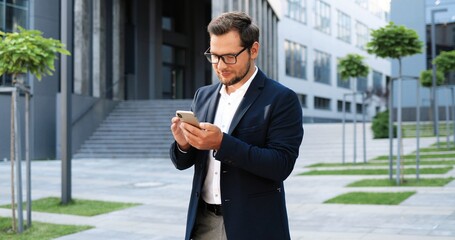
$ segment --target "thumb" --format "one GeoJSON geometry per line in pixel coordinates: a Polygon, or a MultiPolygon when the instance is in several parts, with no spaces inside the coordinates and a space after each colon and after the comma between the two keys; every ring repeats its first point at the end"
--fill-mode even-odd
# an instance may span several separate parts
{"type": "Polygon", "coordinates": [[[201,122],[199,125],[200,128],[204,130],[214,130],[212,129],[216,126],[210,123],[205,122],[201,122]]]}

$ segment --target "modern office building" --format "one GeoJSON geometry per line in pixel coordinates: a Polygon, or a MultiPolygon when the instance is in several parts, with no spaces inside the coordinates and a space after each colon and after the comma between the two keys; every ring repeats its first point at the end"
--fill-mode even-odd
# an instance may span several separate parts
{"type": "MultiPolygon", "coordinates": [[[[438,56],[440,52],[455,50],[455,0],[392,0],[391,5],[391,21],[416,31],[420,40],[425,44],[421,54],[417,54],[403,59],[402,65],[403,75],[408,76],[403,79],[402,105],[403,117],[403,121],[412,121],[416,120],[416,112],[417,102],[421,106],[421,112],[420,119],[424,121],[429,121],[434,119],[434,113],[431,108],[432,97],[430,88],[420,87],[420,83],[417,80],[423,70],[432,70],[432,48],[435,47],[435,56],[438,56]],[[432,39],[432,25],[434,25],[434,39],[432,39]],[[417,89],[419,86],[419,98],[417,98],[417,89]]],[[[438,114],[439,119],[446,120],[445,106],[452,103],[450,89],[445,86],[437,88],[435,96],[439,111],[438,114]]],[[[455,72],[446,73],[446,85],[453,85],[455,82],[455,72]]],[[[392,61],[392,76],[398,76],[398,61],[392,61]]],[[[394,98],[398,98],[398,93],[394,91],[394,98]]]]}
{"type": "MultiPolygon", "coordinates": [[[[61,39],[62,28],[67,32],[67,47],[73,55],[68,58],[67,78],[72,89],[72,139],[73,153],[77,150],[85,139],[91,135],[98,125],[114,107],[117,101],[160,99],[191,99],[196,89],[213,81],[211,66],[203,56],[209,44],[206,27],[212,17],[226,11],[238,10],[247,12],[257,21],[262,31],[260,42],[263,42],[260,57],[257,62],[259,67],[272,78],[278,79],[278,27],[280,2],[264,0],[204,0],[198,1],[180,0],[0,0],[0,31],[16,31],[18,25],[43,31],[45,37],[61,39]],[[66,3],[67,9],[61,7],[66,3]]],[[[30,75],[28,78],[33,96],[31,102],[31,159],[55,159],[60,142],[59,138],[60,82],[60,63],[56,62],[57,70],[53,76],[45,77],[40,83],[30,75]]],[[[10,95],[1,94],[0,102],[0,159],[9,159],[10,114],[10,95]]],[[[3,76],[0,81],[0,86],[11,86],[11,77],[3,76]]]]}
{"type": "Polygon", "coordinates": [[[384,96],[386,92],[386,80],[391,74],[391,64],[389,60],[378,58],[367,53],[364,47],[370,38],[370,31],[387,25],[389,18],[389,1],[383,0],[355,0],[347,1],[325,0],[282,0],[282,7],[283,16],[279,23],[279,52],[280,64],[279,81],[290,87],[299,94],[304,110],[305,122],[341,122],[343,115],[343,99],[346,98],[346,118],[350,121],[355,118],[362,120],[362,95],[356,95],[355,103],[352,95],[354,91],[367,93],[366,104],[366,117],[369,121],[376,113],[385,109],[386,102],[384,96]],[[338,59],[352,53],[358,54],[365,57],[364,61],[370,69],[369,76],[343,81],[338,73],[337,65],[338,59]]]}
{"type": "MultiPolygon", "coordinates": [[[[209,44],[206,26],[212,17],[226,11],[238,10],[248,12],[261,28],[261,52],[257,64],[266,74],[294,90],[299,95],[304,111],[304,122],[341,122],[343,117],[343,100],[346,96],[346,120],[362,119],[362,97],[358,94],[354,102],[352,92],[366,92],[366,119],[370,120],[378,112],[384,110],[387,79],[392,76],[390,60],[369,55],[365,50],[371,30],[385,26],[389,19],[389,5],[387,0],[353,0],[347,1],[325,0],[204,0],[200,1],[176,0],[0,0],[0,31],[16,31],[18,25],[43,31],[45,37],[61,39],[63,28],[67,33],[67,46],[72,54],[68,59],[67,78],[72,89],[72,144],[74,153],[116,105],[117,101],[160,99],[191,99],[195,90],[199,87],[217,81],[203,55],[209,44]],[[363,55],[370,71],[367,77],[342,81],[338,75],[337,60],[351,53],[363,55]],[[61,2],[67,3],[67,10],[62,8],[61,2]]],[[[54,159],[59,154],[60,96],[61,81],[60,64],[57,60],[55,73],[39,82],[30,75],[28,79],[33,95],[31,102],[31,159],[54,159]]],[[[10,95],[1,94],[0,102],[0,159],[9,159],[10,109],[10,95]]],[[[11,86],[11,78],[3,75],[0,79],[0,86],[11,86]]]]}

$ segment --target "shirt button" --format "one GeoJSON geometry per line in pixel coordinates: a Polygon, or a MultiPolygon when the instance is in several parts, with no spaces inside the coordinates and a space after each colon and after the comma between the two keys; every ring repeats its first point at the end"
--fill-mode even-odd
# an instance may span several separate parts
{"type": "Polygon", "coordinates": [[[215,175],[219,174],[217,173],[219,172],[215,172],[215,175]]]}

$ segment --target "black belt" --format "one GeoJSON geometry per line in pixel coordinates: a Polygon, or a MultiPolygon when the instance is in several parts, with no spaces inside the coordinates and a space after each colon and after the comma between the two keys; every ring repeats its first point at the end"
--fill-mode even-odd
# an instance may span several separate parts
{"type": "Polygon", "coordinates": [[[218,216],[222,216],[223,215],[222,212],[222,205],[213,204],[209,204],[202,200],[201,203],[204,208],[205,209],[213,213],[218,216]]]}

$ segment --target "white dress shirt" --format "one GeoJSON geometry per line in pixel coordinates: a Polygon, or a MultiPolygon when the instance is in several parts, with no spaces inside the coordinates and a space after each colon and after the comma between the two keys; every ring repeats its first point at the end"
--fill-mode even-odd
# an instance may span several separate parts
{"type": "MultiPolygon", "coordinates": [[[[255,67],[255,71],[248,81],[244,84],[238,89],[230,94],[226,93],[226,86],[223,85],[220,90],[220,97],[215,117],[214,124],[220,128],[222,132],[227,133],[228,131],[235,113],[241,102],[253,79],[256,75],[258,71],[258,67],[255,67]]],[[[208,163],[208,169],[204,184],[202,191],[202,197],[205,202],[211,204],[221,204],[220,177],[220,171],[221,163],[213,158],[213,150],[211,150],[209,154],[208,163]]]]}

